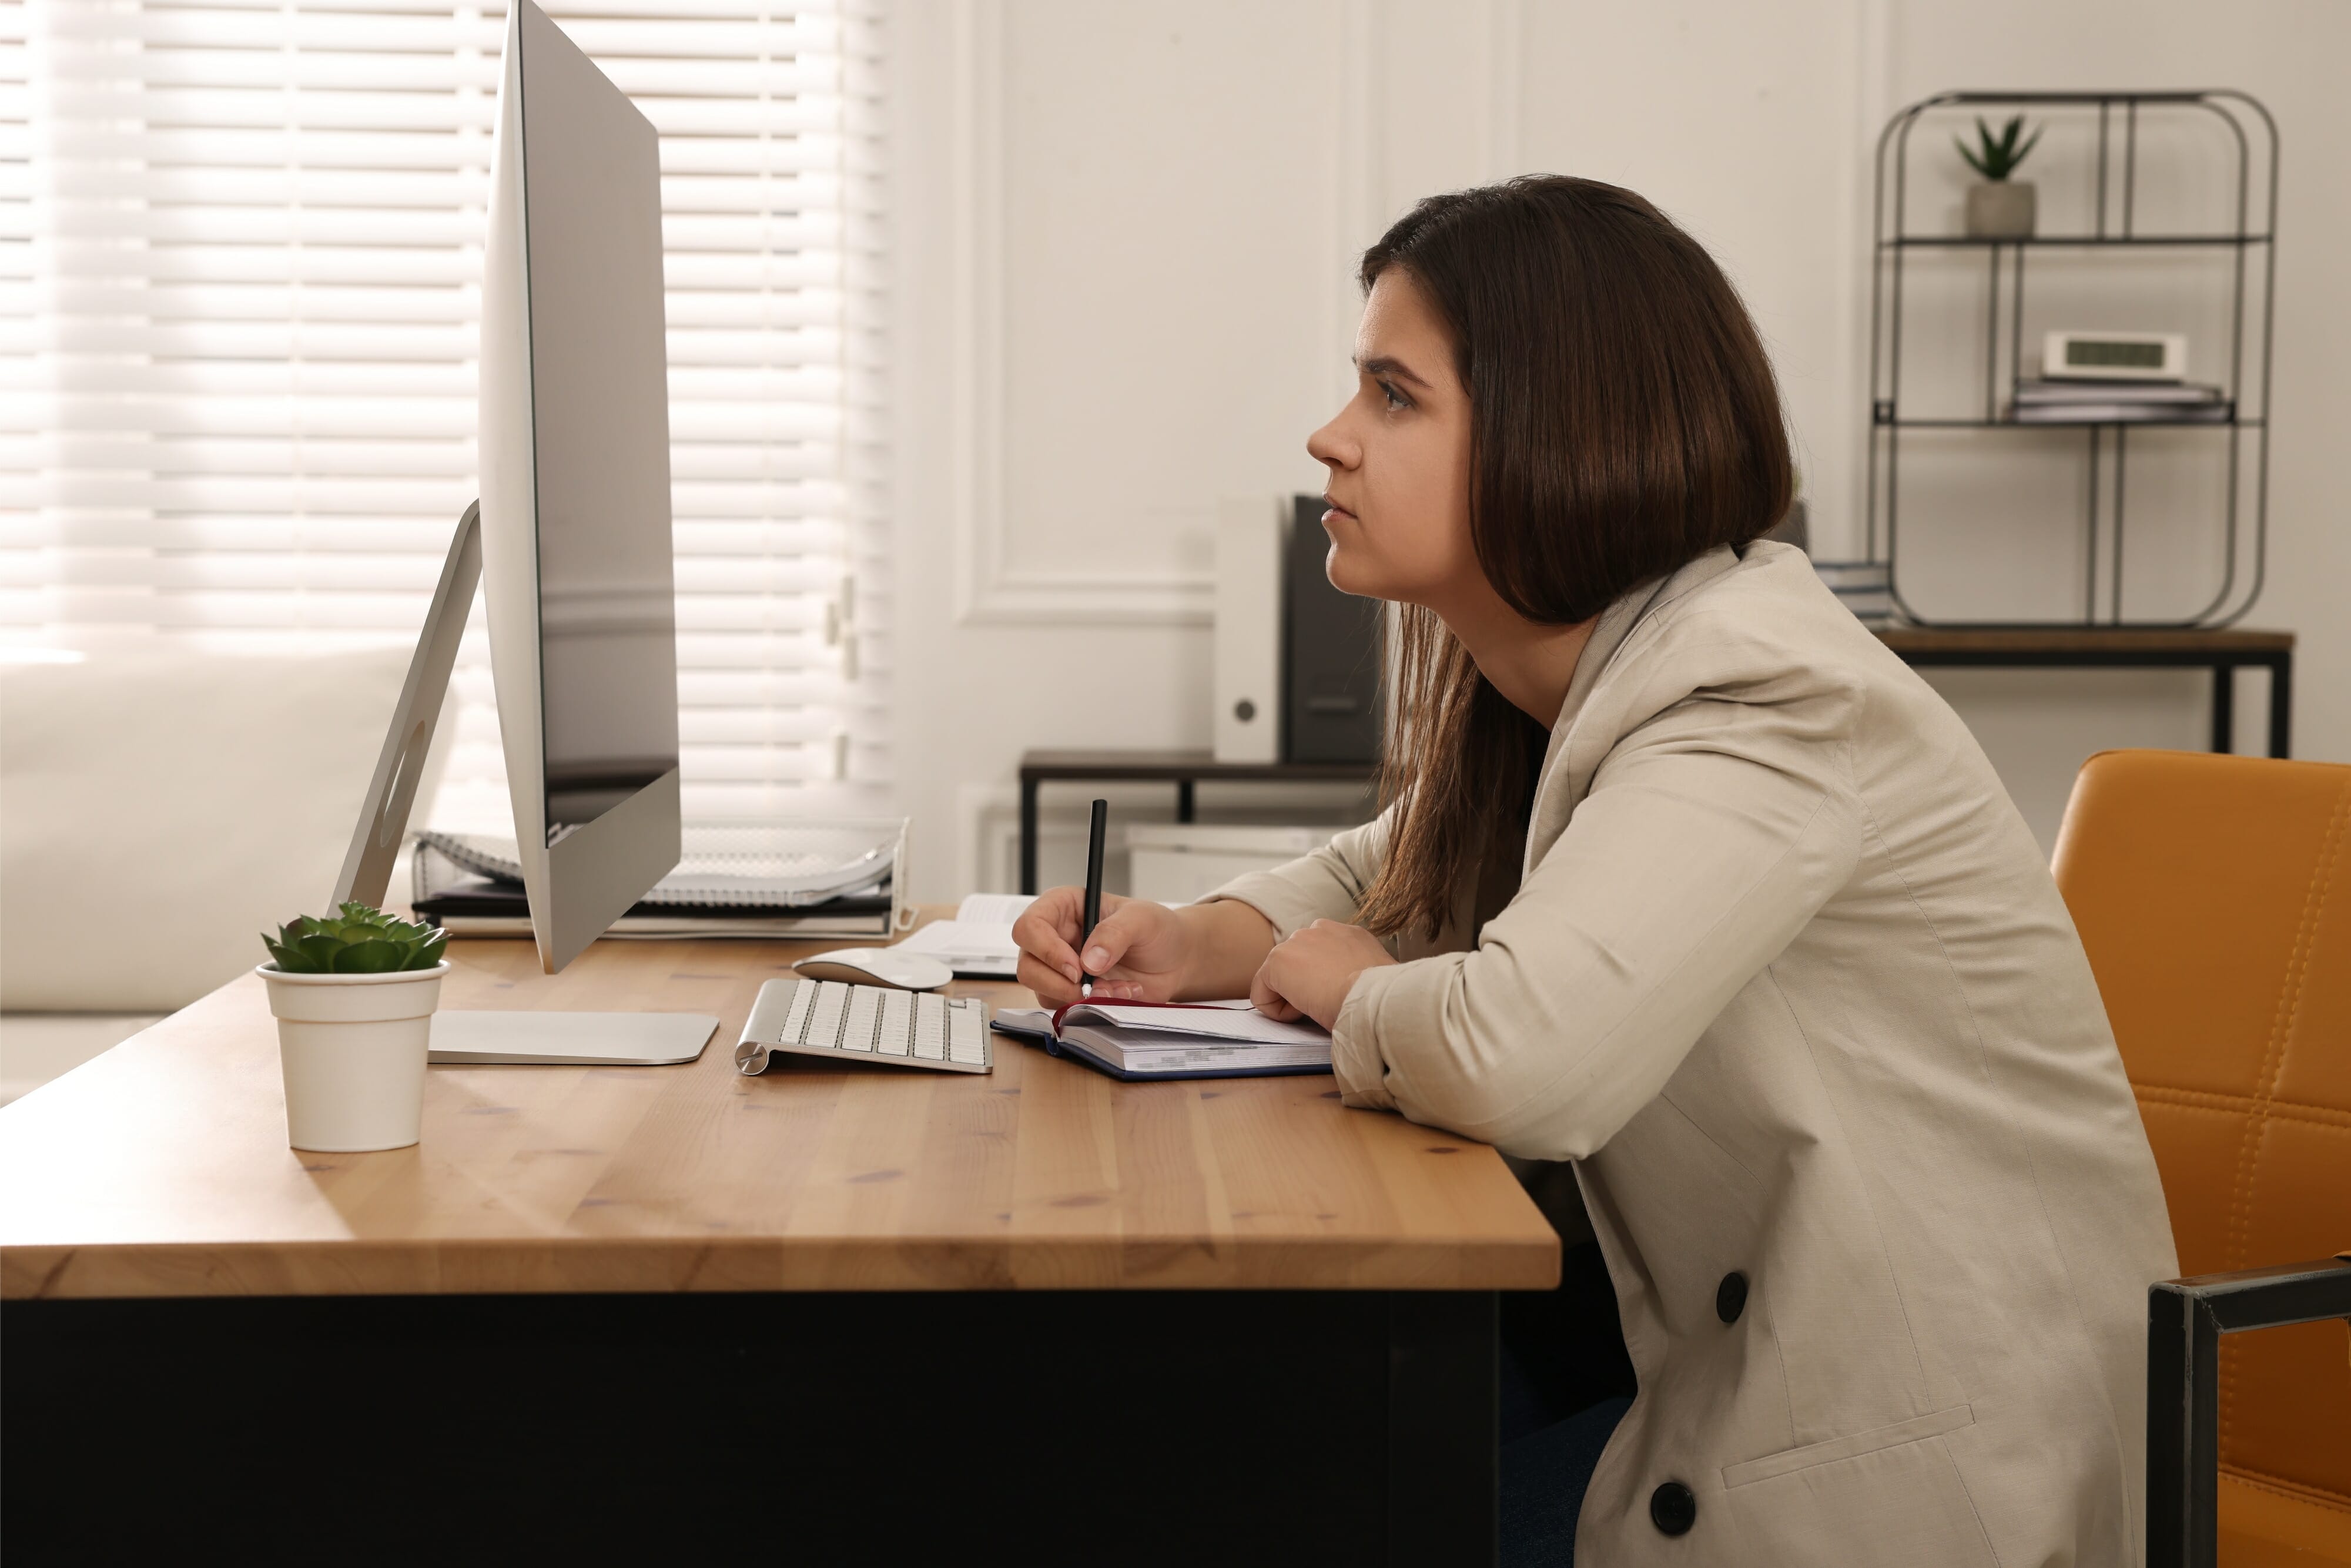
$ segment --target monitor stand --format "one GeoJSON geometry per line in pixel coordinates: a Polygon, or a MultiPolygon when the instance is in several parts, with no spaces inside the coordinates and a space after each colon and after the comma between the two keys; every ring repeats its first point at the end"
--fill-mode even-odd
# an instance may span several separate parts
{"type": "MultiPolygon", "coordinates": [[[[354,901],[381,907],[405,831],[482,570],[479,507],[475,502],[461,517],[330,903],[354,901]]],[[[674,1013],[583,1013],[505,1010],[440,1010],[433,1016],[431,1062],[625,1065],[671,1064],[695,1061],[717,1030],[720,1019],[711,1015],[674,1013]]]]}
{"type": "Polygon", "coordinates": [[[695,1061],[716,1032],[720,1019],[711,1015],[656,1013],[587,1013],[506,1010],[444,1010],[434,1015],[428,1061],[439,1064],[497,1064],[659,1065],[695,1061]]]}

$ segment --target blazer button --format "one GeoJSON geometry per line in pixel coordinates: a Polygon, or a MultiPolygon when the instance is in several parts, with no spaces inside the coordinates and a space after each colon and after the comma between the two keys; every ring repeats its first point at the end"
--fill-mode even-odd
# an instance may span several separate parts
{"type": "Polygon", "coordinates": [[[1694,1524],[1697,1513],[1697,1503],[1694,1494],[1688,1487],[1679,1481],[1667,1481],[1656,1489],[1650,1500],[1650,1513],[1654,1523],[1660,1531],[1669,1536],[1678,1536],[1688,1531],[1694,1524]]]}
{"type": "Polygon", "coordinates": [[[1719,1285],[1716,1301],[1716,1309],[1719,1318],[1726,1324],[1733,1322],[1740,1316],[1749,1295],[1749,1283],[1743,1272],[1732,1271],[1725,1276],[1719,1285]]]}

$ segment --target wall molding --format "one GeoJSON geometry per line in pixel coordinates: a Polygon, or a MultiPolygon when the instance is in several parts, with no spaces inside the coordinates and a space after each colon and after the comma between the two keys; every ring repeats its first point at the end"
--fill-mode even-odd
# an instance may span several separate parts
{"type": "Polygon", "coordinates": [[[1214,605],[1212,576],[1048,570],[1012,565],[1005,480],[1006,285],[1004,259],[1005,0],[969,0],[953,9],[954,148],[951,231],[955,270],[952,449],[956,610],[959,624],[1129,625],[1138,623],[1207,623],[1214,605]]]}
{"type": "MultiPolygon", "coordinates": [[[[951,247],[956,278],[952,309],[951,517],[956,620],[958,625],[1134,626],[1139,624],[1209,625],[1213,621],[1214,572],[1062,570],[1014,564],[1010,548],[1011,516],[1006,488],[1007,285],[1004,245],[1006,52],[1006,0],[967,0],[953,9],[951,247]]],[[[1356,300],[1342,260],[1368,240],[1381,202],[1372,78],[1377,52],[1374,0],[1340,0],[1342,21],[1335,136],[1339,179],[1331,208],[1332,269],[1339,287],[1332,319],[1343,323],[1335,362],[1343,366],[1352,349],[1356,300]]]]}

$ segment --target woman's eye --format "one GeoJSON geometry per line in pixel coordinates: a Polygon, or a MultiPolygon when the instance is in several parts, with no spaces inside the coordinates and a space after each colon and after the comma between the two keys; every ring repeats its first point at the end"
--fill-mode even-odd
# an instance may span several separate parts
{"type": "Polygon", "coordinates": [[[1391,382],[1380,382],[1376,383],[1390,411],[1400,411],[1411,406],[1410,402],[1391,382]]]}

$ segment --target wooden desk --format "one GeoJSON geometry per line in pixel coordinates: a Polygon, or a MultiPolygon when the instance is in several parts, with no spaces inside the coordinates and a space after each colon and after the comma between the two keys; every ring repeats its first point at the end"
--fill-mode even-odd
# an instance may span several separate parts
{"type": "MultiPolygon", "coordinates": [[[[235,1511],[290,1544],[335,1535],[357,1467],[411,1511],[381,1523],[381,1555],[412,1558],[461,1533],[486,1548],[608,1553],[631,1540],[675,1548],[680,1508],[729,1548],[774,1550],[773,1510],[729,1511],[747,1458],[762,1490],[827,1505],[795,1519],[786,1539],[820,1559],[895,1561],[967,1542],[975,1519],[1026,1517],[1032,1561],[1077,1561],[1154,1517],[1128,1562],[1260,1542],[1282,1561],[1470,1558],[1490,1554],[1496,1293],[1556,1279],[1557,1240],[1491,1150],[1385,1115],[1343,1111],[1322,1077],[1124,1085],[998,1037],[991,1076],[794,1062],[755,1080],[734,1071],[730,1051],[758,985],[805,947],[601,942],[558,977],[521,941],[453,945],[452,1007],[699,1010],[720,1016],[718,1038],[695,1063],[675,1068],[434,1067],[418,1148],[370,1155],[310,1155],[286,1147],[274,1024],[250,975],[0,1113],[0,1311],[9,1345],[7,1545],[137,1554],[140,1521],[235,1511]],[[136,1511],[110,1506],[125,1434],[174,1461],[136,1511]],[[596,1508],[524,1524],[503,1500],[608,1481],[596,1508]],[[912,1445],[941,1457],[885,1472],[840,1464],[912,1445]]],[[[1017,988],[958,986],[1024,1004],[1017,988]]]]}

